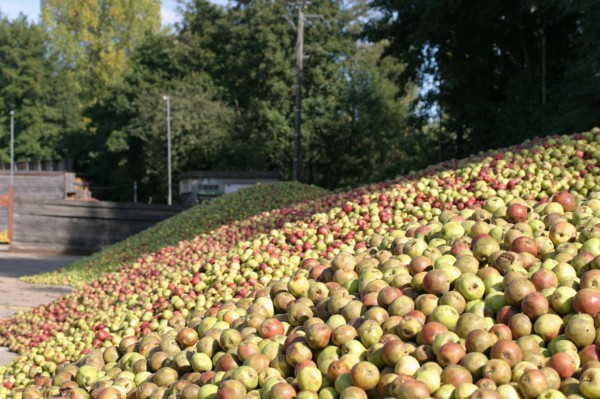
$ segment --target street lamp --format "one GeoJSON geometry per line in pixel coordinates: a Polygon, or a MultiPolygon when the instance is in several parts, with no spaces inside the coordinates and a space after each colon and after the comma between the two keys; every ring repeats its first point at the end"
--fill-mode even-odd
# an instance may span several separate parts
{"type": "Polygon", "coordinates": [[[15,111],[10,111],[11,122],[10,135],[10,163],[11,161],[10,170],[10,181],[8,195],[9,198],[8,203],[8,231],[9,241],[12,242],[13,238],[13,222],[14,200],[14,117],[15,111]]]}
{"type": "Polygon", "coordinates": [[[10,185],[13,186],[14,180],[14,116],[15,112],[14,111],[10,111],[11,122],[10,139],[10,185]]]}
{"type": "Polygon", "coordinates": [[[168,160],[168,205],[171,206],[172,204],[172,188],[171,165],[171,137],[170,114],[170,95],[164,95],[162,99],[166,101],[167,107],[167,138],[168,160]]]}

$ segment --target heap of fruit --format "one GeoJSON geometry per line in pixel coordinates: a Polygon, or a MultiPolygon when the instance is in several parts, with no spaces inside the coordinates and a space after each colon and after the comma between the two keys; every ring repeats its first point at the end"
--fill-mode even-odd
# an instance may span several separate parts
{"type": "Polygon", "coordinates": [[[140,338],[134,335],[123,338],[117,345],[91,351],[75,363],[61,366],[54,377],[37,376],[32,385],[17,393],[24,398],[58,396],[84,398],[168,398],[197,399],[250,397],[276,399],[393,397],[398,398],[563,398],[573,394],[592,399],[600,397],[600,347],[596,343],[596,325],[600,320],[600,194],[578,204],[569,192],[560,192],[549,202],[489,199],[482,207],[442,212],[438,221],[409,223],[393,235],[372,234],[366,246],[348,248],[331,258],[306,258],[292,276],[272,281],[249,298],[230,299],[206,311],[197,310],[161,334],[149,332],[140,338]]]}
{"type": "Polygon", "coordinates": [[[585,390],[583,377],[594,364],[595,319],[572,315],[579,311],[595,317],[596,293],[593,272],[600,262],[599,187],[600,129],[584,134],[529,143],[513,149],[437,166],[421,173],[339,195],[322,202],[325,211],[333,203],[342,205],[266,232],[244,231],[244,222],[223,227],[210,234],[163,249],[31,313],[17,315],[0,326],[3,341],[24,354],[3,371],[5,388],[31,385],[13,392],[24,397],[68,395],[97,397],[133,395],[137,397],[227,397],[231,395],[361,397],[365,395],[402,397],[469,397],[476,388],[481,396],[495,387],[501,396],[534,397],[521,386],[543,386],[542,395],[562,396],[551,388],[585,390]],[[572,356],[575,368],[569,376],[555,366],[565,363],[572,356]],[[584,341],[574,338],[580,327],[587,332],[584,341]],[[78,358],[80,352],[88,353],[74,364],[59,364],[78,358]],[[536,382],[520,384],[522,375],[536,382]],[[332,358],[340,371],[329,370],[332,358]],[[247,360],[255,353],[262,363],[247,360]]]}
{"type": "MultiPolygon", "coordinates": [[[[104,273],[116,271],[120,265],[133,261],[144,254],[156,251],[168,245],[174,245],[183,240],[193,239],[197,235],[207,233],[222,226],[276,209],[267,222],[263,216],[262,222],[264,227],[276,228],[288,220],[293,220],[294,214],[300,211],[305,213],[312,209],[312,201],[327,195],[328,191],[317,187],[291,182],[280,182],[272,185],[258,185],[219,197],[191,208],[144,231],[57,271],[22,277],[22,281],[43,284],[62,284],[77,287],[97,279],[104,273]],[[294,212],[283,213],[277,209],[294,205],[294,212]]],[[[0,242],[4,242],[1,233],[0,242]]]]}

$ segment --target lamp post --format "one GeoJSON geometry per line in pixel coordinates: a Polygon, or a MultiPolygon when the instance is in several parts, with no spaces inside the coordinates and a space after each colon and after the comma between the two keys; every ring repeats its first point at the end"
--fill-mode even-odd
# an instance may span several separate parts
{"type": "Polygon", "coordinates": [[[14,180],[14,116],[15,112],[14,111],[10,111],[11,122],[10,135],[10,186],[13,186],[14,180]]]}
{"type": "Polygon", "coordinates": [[[14,129],[14,111],[10,111],[11,122],[10,135],[10,163],[11,161],[10,170],[10,180],[8,196],[8,231],[9,241],[12,242],[13,238],[13,227],[14,193],[14,129]]]}
{"type": "Polygon", "coordinates": [[[168,172],[167,170],[168,176],[168,205],[171,206],[172,204],[172,188],[171,165],[171,135],[170,112],[170,95],[164,95],[163,98],[166,102],[167,108],[167,139],[168,161],[168,172]]]}

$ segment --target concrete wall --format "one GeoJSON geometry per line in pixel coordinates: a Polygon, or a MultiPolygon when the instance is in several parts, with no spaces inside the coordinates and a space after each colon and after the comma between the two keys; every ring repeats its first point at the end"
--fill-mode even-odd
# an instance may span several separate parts
{"type": "Polygon", "coordinates": [[[55,200],[26,200],[16,198],[14,204],[14,229],[11,249],[83,253],[93,252],[111,244],[122,240],[180,212],[183,208],[174,206],[105,202],[90,202],[55,200]]]}
{"type": "MultiPolygon", "coordinates": [[[[15,198],[24,198],[46,200],[61,200],[66,198],[66,193],[74,190],[73,186],[74,174],[67,172],[35,172],[17,171],[14,176],[14,192],[15,198]]],[[[0,194],[7,194],[10,181],[9,172],[5,171],[0,171],[0,194]]]]}

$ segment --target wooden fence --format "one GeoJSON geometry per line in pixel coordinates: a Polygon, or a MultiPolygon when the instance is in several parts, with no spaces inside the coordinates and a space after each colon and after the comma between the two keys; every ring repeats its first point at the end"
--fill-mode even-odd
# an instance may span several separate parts
{"type": "Polygon", "coordinates": [[[175,206],[104,202],[89,202],[62,200],[28,200],[15,198],[13,218],[14,223],[12,236],[11,249],[65,252],[90,253],[126,238],[180,212],[183,208],[175,206]]]}

